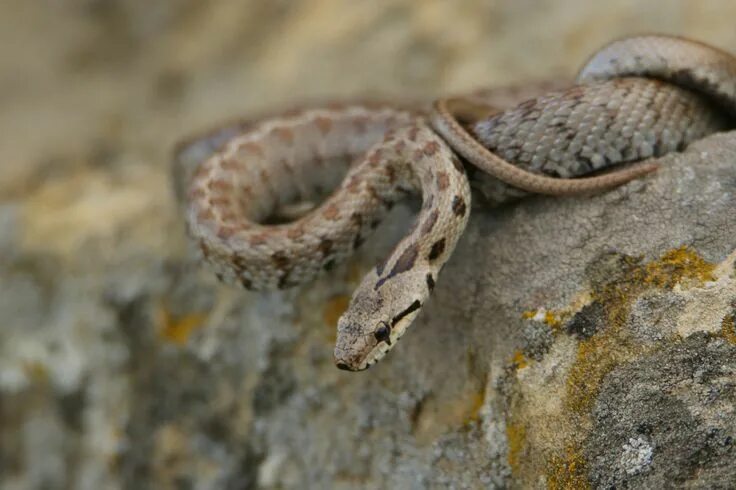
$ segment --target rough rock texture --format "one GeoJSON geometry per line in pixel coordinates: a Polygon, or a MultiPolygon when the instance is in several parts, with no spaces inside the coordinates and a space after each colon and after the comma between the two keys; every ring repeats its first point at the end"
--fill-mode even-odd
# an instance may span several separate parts
{"type": "Polygon", "coordinates": [[[191,260],[170,188],[168,158],[172,142],[185,132],[242,112],[264,110],[312,97],[367,93],[409,98],[499,82],[570,73],[587,52],[606,40],[633,31],[662,30],[691,35],[736,51],[732,1],[650,3],[646,2],[511,1],[483,2],[340,1],[204,2],[177,0],[154,2],[74,0],[63,2],[9,1],[0,6],[0,94],[0,315],[0,488],[90,488],[732,488],[736,486],[736,286],[733,231],[736,227],[736,133],[715,136],[664,160],[660,174],[597,197],[569,199],[532,198],[489,212],[475,209],[467,234],[438,282],[434,298],[399,345],[380,364],[359,375],[334,369],[331,356],[335,322],[363,271],[385,254],[411,218],[409,206],[400,208],[351,263],[301,291],[257,295],[220,286],[191,260]]]}

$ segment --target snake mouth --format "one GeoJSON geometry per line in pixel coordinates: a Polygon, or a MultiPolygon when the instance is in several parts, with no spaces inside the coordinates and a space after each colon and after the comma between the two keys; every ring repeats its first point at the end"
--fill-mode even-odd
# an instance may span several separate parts
{"type": "Polygon", "coordinates": [[[339,369],[348,371],[352,371],[351,367],[347,364],[343,362],[339,361],[336,361],[336,367],[339,369]]]}
{"type": "Polygon", "coordinates": [[[371,364],[358,364],[358,365],[347,362],[341,359],[335,359],[335,364],[338,369],[352,372],[356,372],[366,370],[371,364]]]}

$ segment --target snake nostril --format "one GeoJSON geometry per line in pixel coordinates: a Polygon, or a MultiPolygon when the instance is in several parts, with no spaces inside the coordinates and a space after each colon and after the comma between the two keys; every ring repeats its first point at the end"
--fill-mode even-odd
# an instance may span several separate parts
{"type": "Polygon", "coordinates": [[[342,370],[350,370],[349,366],[346,363],[342,362],[337,362],[336,365],[336,367],[342,370]]]}

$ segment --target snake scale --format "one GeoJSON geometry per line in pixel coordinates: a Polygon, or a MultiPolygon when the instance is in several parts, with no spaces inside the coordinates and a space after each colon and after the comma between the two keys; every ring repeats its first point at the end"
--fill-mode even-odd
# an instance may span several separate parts
{"type": "Polygon", "coordinates": [[[334,357],[338,368],[355,371],[365,369],[382,358],[396,344],[426,302],[469,219],[472,195],[462,155],[474,180],[483,183],[493,201],[502,202],[529,193],[560,195],[598,191],[621,184],[657,168],[647,161],[596,176],[579,176],[683,149],[691,141],[729,127],[736,110],[736,61],[731,55],[701,43],[675,37],[654,35],[626,38],[607,45],[592,56],[580,71],[575,85],[530,97],[506,97],[510,102],[498,104],[493,91],[464,98],[486,113],[477,120],[461,121],[457,105],[463,98],[438,100],[430,110],[405,109],[391,104],[338,104],[303,109],[246,123],[229,124],[178,145],[174,160],[175,177],[180,182],[188,230],[202,256],[221,280],[256,290],[286,288],[308,282],[349,256],[369,235],[394,204],[411,194],[421,193],[422,207],[412,226],[389,255],[362,279],[339,322],[334,357]],[[332,189],[328,197],[307,213],[287,223],[268,222],[277,210],[292,203],[320,198],[332,189]]]}

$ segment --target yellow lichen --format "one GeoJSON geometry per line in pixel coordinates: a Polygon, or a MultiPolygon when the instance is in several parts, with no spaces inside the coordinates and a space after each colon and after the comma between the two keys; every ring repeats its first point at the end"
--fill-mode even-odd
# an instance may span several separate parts
{"type": "Polygon", "coordinates": [[[511,363],[518,369],[522,369],[528,366],[528,362],[522,351],[518,350],[514,354],[511,363]]]}
{"type": "Polygon", "coordinates": [[[485,389],[482,390],[471,395],[468,414],[465,420],[465,424],[471,424],[477,422],[479,418],[481,410],[484,404],[485,400],[485,389]]]}
{"type": "Polygon", "coordinates": [[[202,327],[206,318],[206,314],[196,313],[192,313],[184,315],[180,317],[175,317],[166,307],[162,306],[158,310],[157,320],[159,333],[163,339],[181,346],[186,344],[189,338],[194,331],[202,327]]]}
{"type": "Polygon", "coordinates": [[[586,462],[584,457],[576,445],[572,444],[568,444],[565,449],[565,453],[564,457],[554,456],[550,461],[550,467],[548,473],[547,487],[551,490],[582,490],[591,488],[586,475],[586,462]]]}
{"type": "MultiPolygon", "coordinates": [[[[633,340],[625,328],[633,302],[645,291],[652,288],[671,289],[677,285],[694,287],[715,279],[713,274],[715,266],[705,261],[694,250],[681,246],[664,254],[657,260],[644,264],[638,259],[631,257],[621,257],[618,270],[609,276],[605,275],[606,280],[594,285],[590,298],[603,306],[606,317],[606,326],[591,337],[578,343],[575,361],[567,375],[564,405],[569,411],[569,416],[578,433],[568,441],[564,456],[556,455],[550,459],[551,472],[548,476],[550,488],[585,488],[587,484],[580,445],[590,424],[590,412],[598,395],[603,378],[617,366],[643,354],[649,347],[633,340]]],[[[736,341],[736,330],[724,324],[724,338],[731,333],[736,341]]]]}
{"type": "Polygon", "coordinates": [[[643,279],[645,284],[662,288],[672,288],[676,284],[685,282],[694,286],[709,281],[715,281],[714,270],[716,265],[707,262],[693,250],[685,246],[666,252],[659,260],[650,263],[645,266],[643,279]]]}
{"type": "Polygon", "coordinates": [[[528,320],[540,322],[545,324],[553,330],[558,330],[563,324],[565,319],[571,315],[570,312],[552,310],[541,309],[537,310],[527,310],[522,313],[522,318],[528,320]]]}
{"type": "Polygon", "coordinates": [[[723,338],[730,343],[736,345],[736,321],[735,314],[732,313],[726,316],[723,320],[721,326],[721,331],[720,333],[723,338]]]}
{"type": "Polygon", "coordinates": [[[508,463],[511,469],[512,473],[517,473],[520,465],[521,456],[526,443],[526,427],[521,424],[508,424],[506,427],[506,432],[508,448],[508,463]]]}
{"type": "Polygon", "coordinates": [[[619,335],[621,330],[610,328],[603,333],[579,342],[577,349],[575,362],[571,368],[566,381],[566,396],[565,401],[566,407],[576,413],[580,414],[589,412],[599,392],[600,382],[604,376],[622,362],[633,357],[641,350],[637,344],[629,342],[625,335],[619,335]]]}
{"type": "Polygon", "coordinates": [[[522,319],[529,320],[530,320],[534,319],[537,314],[537,310],[527,310],[522,313],[522,319]]]}
{"type": "Polygon", "coordinates": [[[546,311],[544,318],[544,323],[548,325],[551,329],[555,330],[559,329],[562,325],[563,321],[562,320],[562,315],[551,311],[546,311]]]}

